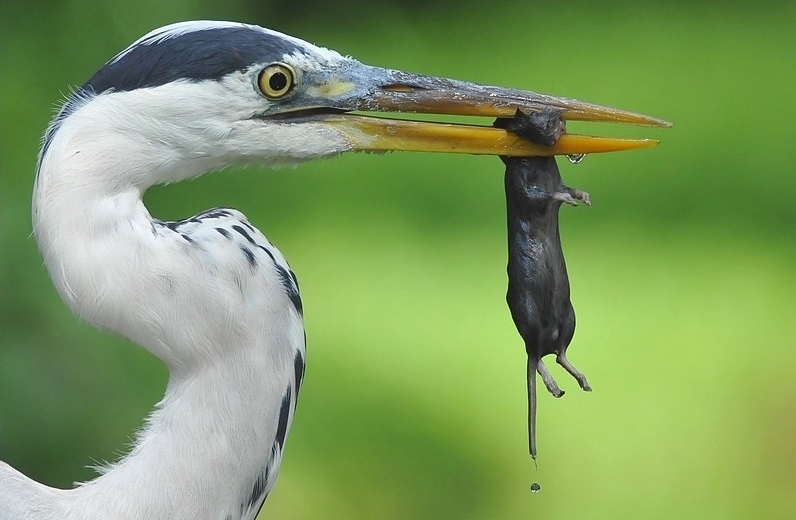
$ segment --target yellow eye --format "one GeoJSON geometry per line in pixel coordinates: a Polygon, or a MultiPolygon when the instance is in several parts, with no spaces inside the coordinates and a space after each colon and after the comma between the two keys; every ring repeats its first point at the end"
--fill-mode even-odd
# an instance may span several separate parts
{"type": "Polygon", "coordinates": [[[258,87],[265,96],[270,99],[278,99],[284,96],[291,91],[295,84],[296,79],[294,70],[288,65],[281,63],[274,63],[264,68],[260,73],[258,79],[258,87]]]}

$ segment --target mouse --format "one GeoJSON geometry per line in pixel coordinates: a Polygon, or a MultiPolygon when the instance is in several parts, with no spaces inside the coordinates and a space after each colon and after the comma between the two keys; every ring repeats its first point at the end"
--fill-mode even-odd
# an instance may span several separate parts
{"type": "MultiPolygon", "coordinates": [[[[537,455],[536,434],[537,393],[536,373],[538,373],[548,391],[557,398],[564,394],[541,359],[553,353],[557,363],[575,378],[583,390],[591,392],[591,387],[583,373],[576,369],[565,354],[575,332],[575,313],[570,298],[570,286],[559,231],[559,210],[562,204],[577,206],[579,201],[591,205],[588,193],[564,185],[555,159],[553,155],[540,157],[501,157],[505,165],[505,185],[508,244],[508,287],[506,299],[513,321],[525,345],[527,357],[528,430],[530,456],[535,460],[537,455]]],[[[565,131],[565,122],[560,112],[553,110],[526,113],[518,109],[514,117],[498,119],[494,125],[522,137],[546,146],[552,146],[565,131]]]]}

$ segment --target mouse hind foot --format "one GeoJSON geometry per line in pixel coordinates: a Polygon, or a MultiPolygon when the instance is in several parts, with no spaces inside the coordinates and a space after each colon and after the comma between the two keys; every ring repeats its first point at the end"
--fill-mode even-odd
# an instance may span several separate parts
{"type": "Polygon", "coordinates": [[[537,367],[537,371],[540,375],[547,389],[554,397],[558,398],[562,397],[565,393],[557,384],[553,377],[546,367],[541,359],[539,359],[537,367]]]}

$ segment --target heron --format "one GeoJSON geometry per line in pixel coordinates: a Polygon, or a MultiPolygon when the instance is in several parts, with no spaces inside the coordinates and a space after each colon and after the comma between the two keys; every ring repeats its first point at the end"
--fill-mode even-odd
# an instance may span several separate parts
{"type": "Polygon", "coordinates": [[[283,166],[353,151],[382,152],[397,150],[517,156],[596,153],[651,146],[655,140],[564,135],[549,148],[489,126],[378,116],[381,112],[494,117],[511,117],[516,110],[557,109],[568,120],[601,121],[652,126],[667,126],[656,118],[581,101],[370,66],[339,53],[269,29],[237,22],[191,21],[164,26],[145,35],[110,59],[82,86],[69,95],[45,132],[38,160],[32,205],[32,228],[45,265],[60,296],[78,318],[131,340],[164,361],[170,371],[166,391],[125,456],[101,469],[98,476],[71,489],[56,489],[36,482],[5,463],[0,463],[0,519],[133,519],[249,520],[255,518],[276,481],[305,371],[306,349],[302,303],[296,276],[280,251],[238,210],[217,207],[179,221],[162,221],[150,215],[142,200],[144,192],[153,185],[177,182],[235,165],[283,166]]]}

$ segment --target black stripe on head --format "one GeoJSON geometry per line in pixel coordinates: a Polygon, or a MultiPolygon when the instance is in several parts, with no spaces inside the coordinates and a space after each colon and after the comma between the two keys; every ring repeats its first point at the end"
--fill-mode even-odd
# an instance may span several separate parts
{"type": "Polygon", "coordinates": [[[83,86],[83,90],[98,94],[109,90],[128,91],[148,87],[156,87],[178,80],[198,81],[207,80],[218,80],[235,71],[242,71],[257,63],[268,63],[281,60],[285,54],[291,54],[301,49],[296,42],[284,39],[277,34],[266,32],[256,27],[238,26],[206,28],[166,37],[157,33],[137,43],[106,64],[83,86]]]}

